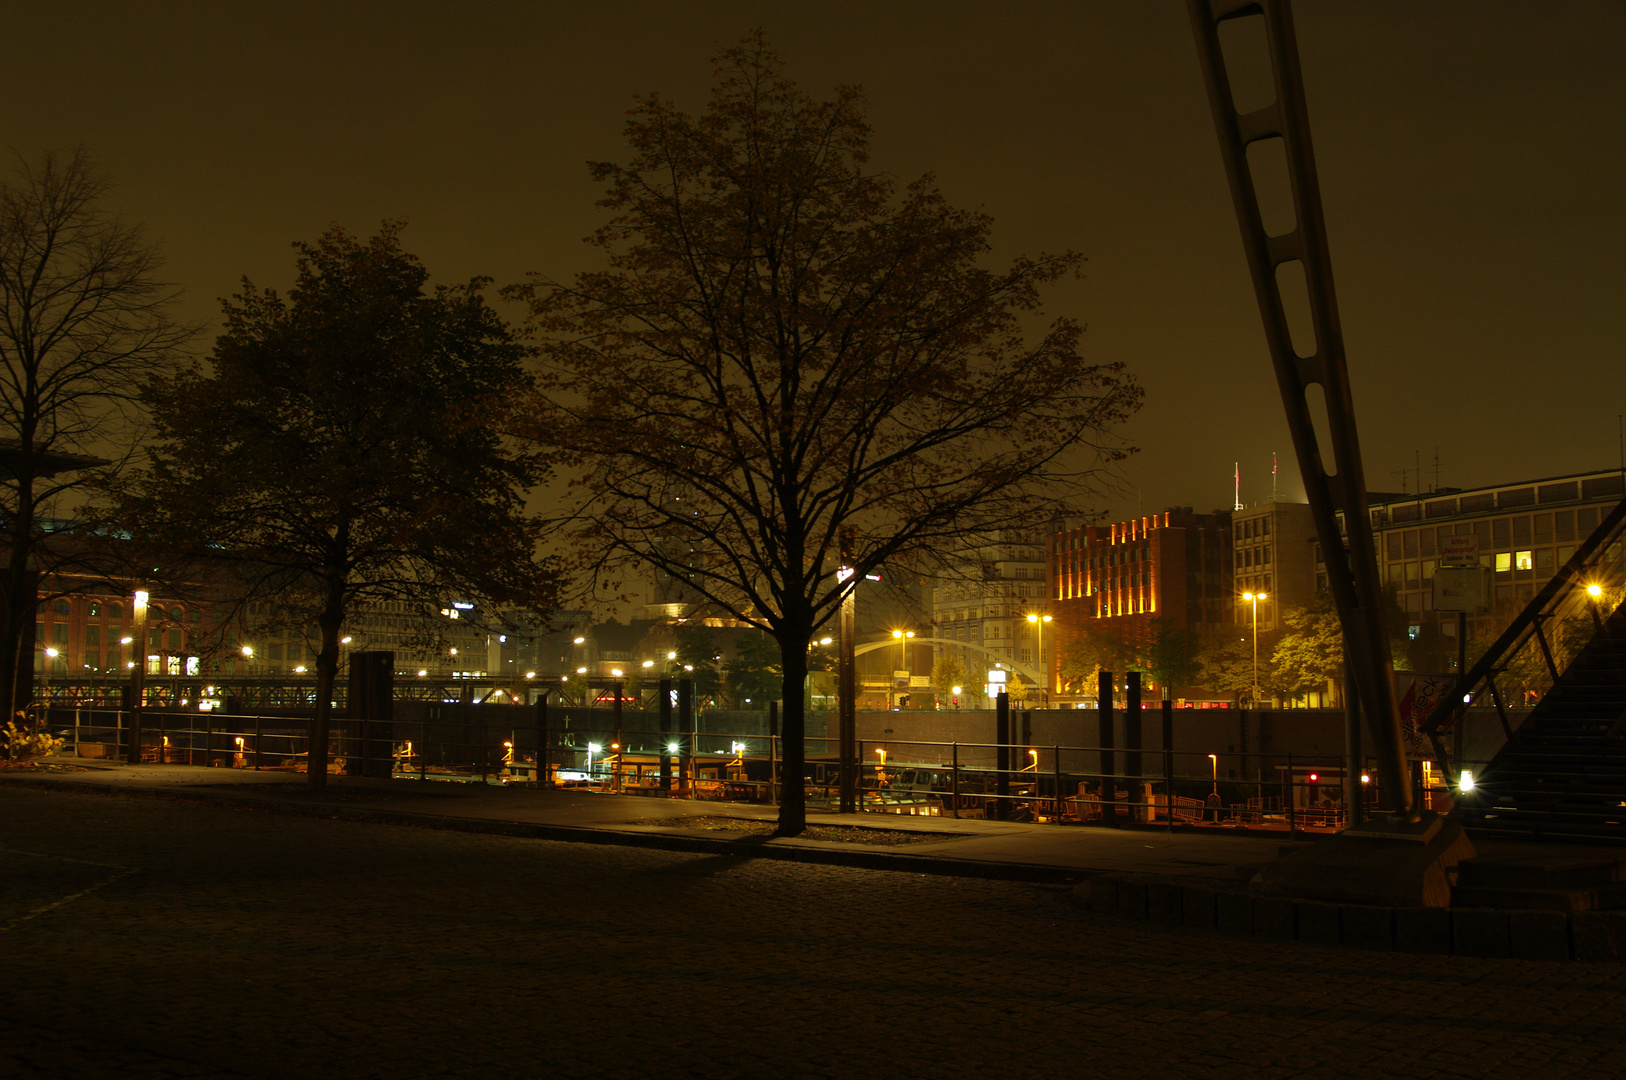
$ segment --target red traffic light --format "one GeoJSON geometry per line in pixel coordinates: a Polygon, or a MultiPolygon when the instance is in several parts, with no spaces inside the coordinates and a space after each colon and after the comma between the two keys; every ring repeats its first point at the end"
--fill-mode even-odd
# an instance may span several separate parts
{"type": "Polygon", "coordinates": [[[1310,773],[1308,778],[1310,783],[1318,783],[1319,778],[1317,773],[1310,773]]]}

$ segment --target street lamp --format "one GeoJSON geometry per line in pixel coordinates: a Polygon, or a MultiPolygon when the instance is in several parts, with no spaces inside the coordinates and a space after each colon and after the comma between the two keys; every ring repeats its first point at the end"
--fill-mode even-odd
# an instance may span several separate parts
{"type": "Polygon", "coordinates": [[[1211,761],[1213,772],[1213,795],[1218,796],[1217,781],[1217,754],[1209,754],[1208,756],[1211,761]]]}
{"type": "Polygon", "coordinates": [[[1260,690],[1258,673],[1259,667],[1258,658],[1257,611],[1259,601],[1267,600],[1267,594],[1263,592],[1256,593],[1250,592],[1244,592],[1243,599],[1251,602],[1252,606],[1253,664],[1253,703],[1256,708],[1261,695],[1260,690]]]}
{"type": "Polygon", "coordinates": [[[1034,625],[1037,633],[1036,651],[1038,656],[1040,680],[1044,687],[1044,691],[1040,704],[1042,708],[1047,703],[1050,686],[1046,673],[1045,656],[1042,645],[1044,624],[1052,622],[1052,616],[1047,614],[1041,615],[1034,613],[1029,613],[1026,617],[1028,622],[1034,625]]]}
{"type": "Polygon", "coordinates": [[[894,630],[892,633],[894,638],[898,640],[900,645],[900,668],[907,673],[909,669],[907,658],[907,641],[915,636],[914,631],[894,630]]]}

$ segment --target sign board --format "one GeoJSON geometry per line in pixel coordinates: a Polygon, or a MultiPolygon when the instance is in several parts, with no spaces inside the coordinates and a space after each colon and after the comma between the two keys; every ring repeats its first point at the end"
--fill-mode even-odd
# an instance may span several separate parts
{"type": "Polygon", "coordinates": [[[1453,536],[1443,538],[1439,541],[1438,566],[1447,568],[1477,567],[1479,562],[1478,538],[1474,536],[1453,536]]]}
{"type": "Polygon", "coordinates": [[[1475,565],[1468,567],[1441,567],[1435,570],[1432,580],[1434,610],[1441,612],[1482,612],[1489,609],[1491,594],[1491,570],[1475,565]]]}
{"type": "Polygon", "coordinates": [[[1413,760],[1428,760],[1434,757],[1431,743],[1419,730],[1419,725],[1425,721],[1442,702],[1445,696],[1455,684],[1455,677],[1447,674],[1428,674],[1396,671],[1395,676],[1403,736],[1408,757],[1413,760]]]}
{"type": "Polygon", "coordinates": [[[910,677],[911,673],[907,670],[895,670],[893,672],[893,678],[898,681],[907,681],[910,677]]]}
{"type": "Polygon", "coordinates": [[[922,688],[929,688],[932,684],[930,675],[912,675],[909,680],[909,685],[911,689],[922,688]]]}
{"type": "Polygon", "coordinates": [[[988,671],[987,676],[988,683],[993,684],[1004,684],[1007,680],[1007,672],[1002,669],[993,669],[988,671]]]}

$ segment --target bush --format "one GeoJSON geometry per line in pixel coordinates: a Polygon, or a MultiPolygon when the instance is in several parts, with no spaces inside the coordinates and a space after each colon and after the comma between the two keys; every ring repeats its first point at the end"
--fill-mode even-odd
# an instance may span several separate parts
{"type": "Polygon", "coordinates": [[[0,735],[6,759],[12,761],[26,761],[53,754],[65,744],[65,740],[53,736],[45,730],[34,731],[25,726],[20,726],[15,720],[7,722],[0,735]]]}

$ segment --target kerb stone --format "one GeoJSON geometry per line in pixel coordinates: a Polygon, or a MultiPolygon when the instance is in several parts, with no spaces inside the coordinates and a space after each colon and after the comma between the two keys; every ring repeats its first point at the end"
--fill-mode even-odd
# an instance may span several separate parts
{"type": "Polygon", "coordinates": [[[1505,958],[1511,956],[1507,912],[1495,909],[1479,908],[1452,909],[1452,933],[1453,953],[1457,955],[1490,958],[1505,958]]]}
{"type": "Polygon", "coordinates": [[[1570,928],[1570,915],[1565,911],[1509,911],[1508,918],[1511,956],[1518,959],[1568,961],[1571,957],[1570,928]]]}
{"type": "Polygon", "coordinates": [[[1394,946],[1394,908],[1378,906],[1350,905],[1342,907],[1342,944],[1348,947],[1380,951],[1391,951],[1394,946]]]}
{"type": "Polygon", "coordinates": [[[1394,949],[1400,952],[1431,955],[1449,955],[1451,951],[1451,912],[1445,908],[1406,907],[1393,909],[1394,949]]]}
{"type": "Polygon", "coordinates": [[[1340,905],[1311,902],[1300,902],[1296,904],[1297,910],[1297,939],[1303,943],[1332,946],[1341,944],[1340,923],[1340,905]]]}

